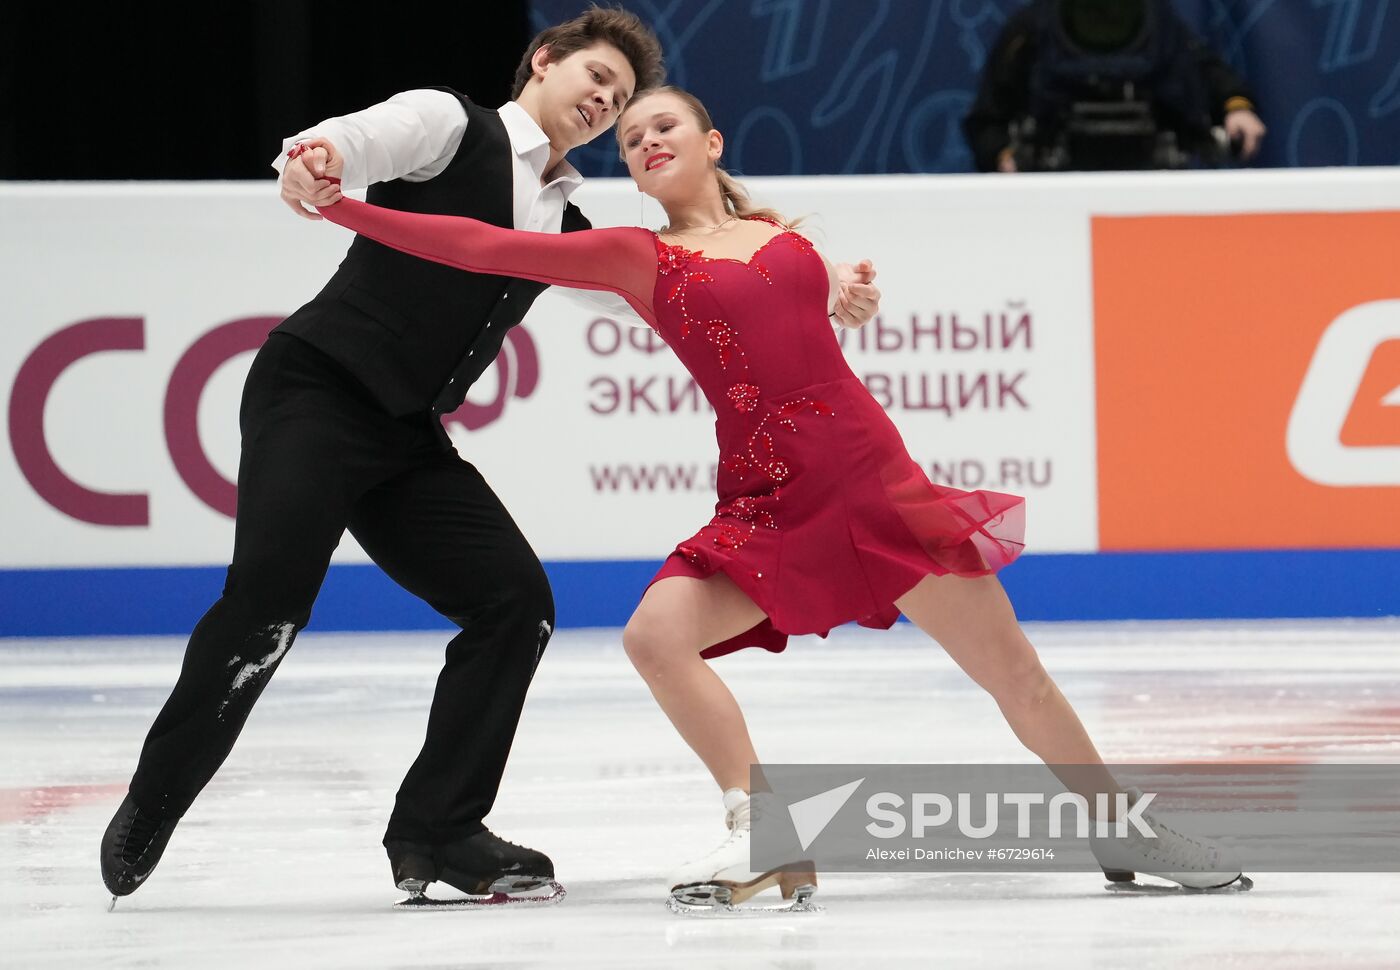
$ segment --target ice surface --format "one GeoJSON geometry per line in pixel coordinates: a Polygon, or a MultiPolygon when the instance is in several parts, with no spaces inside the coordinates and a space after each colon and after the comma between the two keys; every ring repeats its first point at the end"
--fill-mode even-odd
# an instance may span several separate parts
{"type": "MultiPolygon", "coordinates": [[[[178,828],[152,880],[109,915],[98,869],[98,837],[123,793],[145,732],[179,671],[182,639],[0,641],[0,967],[542,967],[869,967],[907,966],[1158,967],[1400,967],[1400,875],[1257,874],[1253,893],[1211,897],[1117,897],[1092,874],[828,875],[821,880],[822,916],[703,922],[669,914],[662,903],[669,868],[713,846],[723,834],[719,793],[661,715],[620,649],[617,630],[556,632],[541,664],[491,826],[500,835],[550,852],[570,896],[554,907],[400,912],[379,839],[399,779],[419,747],[444,635],[302,635],[265,692],[231,758],[178,828]]],[[[1045,661],[1110,761],[1193,759],[1396,762],[1400,753],[1400,621],[1049,625],[1030,628],[1045,661]]],[[[797,639],[784,657],[748,651],[717,663],[747,711],[761,757],[784,762],[1028,761],[993,704],[935,647],[903,625],[890,633],[842,629],[828,641],[797,639]]]]}

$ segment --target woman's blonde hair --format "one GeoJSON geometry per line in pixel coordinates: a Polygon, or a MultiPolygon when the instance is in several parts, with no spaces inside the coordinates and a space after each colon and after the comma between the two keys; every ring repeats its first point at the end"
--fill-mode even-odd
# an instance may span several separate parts
{"type": "MultiPolygon", "coordinates": [[[[726,211],[739,218],[758,218],[774,221],[790,229],[798,226],[802,220],[789,220],[774,208],[755,206],[747,191],[737,179],[716,163],[715,168],[716,178],[726,211]]],[[[627,105],[623,115],[647,98],[664,93],[674,95],[688,107],[703,132],[708,132],[715,129],[712,119],[702,102],[694,95],[676,86],[665,85],[649,89],[634,96],[627,105]]],[[[616,129],[620,155],[626,155],[622,140],[622,125],[620,117],[616,129]]]]}

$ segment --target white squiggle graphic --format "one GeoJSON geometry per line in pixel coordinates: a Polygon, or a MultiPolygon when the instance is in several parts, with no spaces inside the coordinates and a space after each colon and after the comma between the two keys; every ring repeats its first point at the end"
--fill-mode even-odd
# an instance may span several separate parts
{"type": "Polygon", "coordinates": [[[830,0],[818,0],[810,5],[798,0],[756,0],[750,14],[755,18],[770,16],[773,22],[767,37],[766,47],[760,66],[760,81],[767,83],[798,75],[811,69],[818,61],[822,46],[824,29],[830,10],[830,0]]]}
{"type": "Polygon", "coordinates": [[[1360,141],[1356,123],[1346,105],[1335,98],[1317,97],[1308,103],[1295,117],[1288,145],[1289,164],[1296,167],[1311,165],[1354,165],[1358,162],[1360,141]],[[1322,133],[1312,138],[1306,138],[1310,125],[1322,133]],[[1313,146],[1320,146],[1305,158],[1304,151],[1313,146]]]}
{"type": "Polygon", "coordinates": [[[1319,69],[1325,73],[1334,73],[1342,69],[1369,61],[1376,55],[1381,43],[1389,0],[1313,0],[1314,10],[1327,6],[1333,7],[1319,62],[1319,69]],[[1370,12],[1369,24],[1365,23],[1363,15],[1370,12]]]}
{"type": "Polygon", "coordinates": [[[1231,11],[1232,0],[1211,0],[1214,10],[1210,18],[1212,26],[1229,34],[1225,49],[1222,53],[1226,60],[1237,67],[1241,67],[1245,62],[1245,41],[1252,30],[1259,25],[1275,4],[1277,0],[1257,0],[1251,5],[1246,2],[1243,14],[1237,18],[1231,11]]]}
{"type": "MultiPolygon", "coordinates": [[[[222,715],[235,696],[252,680],[272,668],[285,654],[290,647],[295,630],[295,624],[289,622],[270,625],[260,632],[264,634],[276,634],[277,640],[275,648],[260,660],[245,663],[235,676],[228,694],[220,705],[219,714],[222,715]]],[[[228,664],[231,668],[240,661],[236,658],[228,664]]]]}
{"type": "Polygon", "coordinates": [[[1398,62],[1392,74],[1382,87],[1375,95],[1368,106],[1371,117],[1378,119],[1400,109],[1400,62],[1398,62]]]}
{"type": "Polygon", "coordinates": [[[958,45],[967,56],[969,68],[975,72],[981,73],[994,40],[985,39],[989,27],[994,34],[1000,31],[1007,18],[998,5],[990,0],[954,0],[948,11],[950,19],[959,30],[958,45]]]}

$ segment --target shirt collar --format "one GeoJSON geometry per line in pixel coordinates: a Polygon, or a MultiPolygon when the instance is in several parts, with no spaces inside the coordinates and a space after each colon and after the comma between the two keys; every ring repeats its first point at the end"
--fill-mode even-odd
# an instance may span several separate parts
{"type": "MultiPolygon", "coordinates": [[[[537,179],[543,180],[550,153],[548,137],[524,109],[516,101],[510,101],[497,110],[513,149],[531,168],[537,179]]],[[[583,183],[583,178],[573,165],[565,158],[558,163],[550,174],[549,185],[558,184],[560,190],[566,200],[583,183]]]]}

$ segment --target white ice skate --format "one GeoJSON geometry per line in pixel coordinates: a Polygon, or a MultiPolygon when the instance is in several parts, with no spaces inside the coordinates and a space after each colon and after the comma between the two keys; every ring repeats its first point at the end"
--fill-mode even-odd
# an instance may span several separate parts
{"type": "MultiPolygon", "coordinates": [[[[1253,884],[1227,850],[1212,839],[1186,835],[1145,810],[1140,816],[1157,837],[1149,838],[1129,824],[1127,837],[1099,837],[1096,826],[1090,837],[1091,849],[1109,881],[1105,888],[1117,893],[1241,892],[1251,889],[1253,884]],[[1178,884],[1172,887],[1140,882],[1136,877],[1138,873],[1148,874],[1178,884]]],[[[1135,805],[1142,796],[1140,789],[1128,788],[1129,805],[1135,805]]]]}
{"type": "Polygon", "coordinates": [[[682,866],[673,876],[668,908],[679,914],[706,916],[741,916],[777,913],[815,913],[823,911],[812,899],[816,891],[817,879],[810,862],[796,862],[759,873],[750,868],[751,825],[758,813],[780,810],[772,794],[758,793],[751,797],[738,788],[725,791],[723,797],[729,835],[718,847],[700,859],[682,866]],[[746,900],[772,886],[779,887],[786,904],[771,906],[739,906],[746,900]]]}

